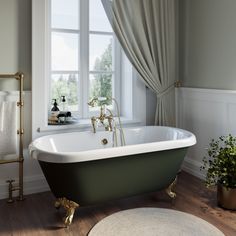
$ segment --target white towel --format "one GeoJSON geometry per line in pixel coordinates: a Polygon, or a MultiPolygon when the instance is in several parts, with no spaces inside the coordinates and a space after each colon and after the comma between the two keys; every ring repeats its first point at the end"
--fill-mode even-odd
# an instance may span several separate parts
{"type": "Polygon", "coordinates": [[[17,117],[16,119],[17,114],[16,110],[17,106],[16,107],[16,102],[8,101],[2,101],[4,102],[0,102],[0,151],[0,157],[10,154],[16,154],[17,152],[17,117]]]}

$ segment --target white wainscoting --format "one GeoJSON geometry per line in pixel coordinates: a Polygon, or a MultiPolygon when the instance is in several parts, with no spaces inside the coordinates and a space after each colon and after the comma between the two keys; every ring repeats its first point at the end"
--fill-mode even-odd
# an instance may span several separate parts
{"type": "Polygon", "coordinates": [[[177,127],[192,131],[196,136],[197,140],[197,144],[189,149],[187,156],[183,165],[184,170],[200,178],[204,178],[205,174],[200,171],[203,156],[206,155],[208,144],[212,138],[216,139],[220,136],[229,134],[236,135],[236,91],[228,90],[203,89],[193,88],[183,88],[176,88],[177,108],[177,127]]]}

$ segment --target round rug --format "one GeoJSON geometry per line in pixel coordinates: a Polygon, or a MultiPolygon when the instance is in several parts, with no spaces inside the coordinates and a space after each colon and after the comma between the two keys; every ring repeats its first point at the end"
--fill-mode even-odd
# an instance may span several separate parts
{"type": "Polygon", "coordinates": [[[224,236],[224,234],[214,226],[202,219],[187,213],[182,212],[169,209],[155,208],[136,208],[134,209],[126,210],[115,213],[105,218],[96,224],[91,230],[87,236],[200,236],[224,236]]]}

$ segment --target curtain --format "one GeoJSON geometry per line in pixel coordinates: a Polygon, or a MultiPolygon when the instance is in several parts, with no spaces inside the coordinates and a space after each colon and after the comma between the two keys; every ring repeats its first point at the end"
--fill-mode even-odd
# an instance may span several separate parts
{"type": "Polygon", "coordinates": [[[125,53],[147,87],[154,91],[157,97],[157,102],[155,114],[155,124],[160,125],[175,126],[175,102],[174,87],[176,67],[175,52],[176,48],[175,33],[175,0],[113,0],[112,2],[109,0],[102,0],[103,5],[115,33],[125,53]]]}

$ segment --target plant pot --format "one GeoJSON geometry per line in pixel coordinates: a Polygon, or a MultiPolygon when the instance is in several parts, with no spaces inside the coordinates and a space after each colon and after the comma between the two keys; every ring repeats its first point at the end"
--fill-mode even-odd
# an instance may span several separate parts
{"type": "Polygon", "coordinates": [[[217,197],[218,205],[226,209],[235,210],[236,210],[236,188],[227,188],[221,184],[218,183],[217,188],[217,197]]]}

